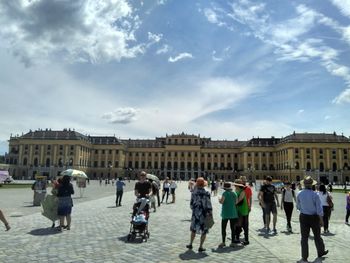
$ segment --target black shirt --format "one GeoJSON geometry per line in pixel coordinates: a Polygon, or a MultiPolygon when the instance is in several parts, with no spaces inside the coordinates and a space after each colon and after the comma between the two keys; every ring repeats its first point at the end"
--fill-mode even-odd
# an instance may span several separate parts
{"type": "Polygon", "coordinates": [[[140,197],[144,197],[148,194],[150,193],[152,186],[150,182],[149,181],[145,181],[143,182],[137,182],[135,185],[135,186],[134,190],[138,190],[137,191],[140,196],[140,197]]]}
{"type": "Polygon", "coordinates": [[[260,191],[263,192],[263,201],[267,203],[271,203],[275,201],[275,196],[276,190],[275,186],[271,184],[269,185],[265,184],[267,185],[262,185],[260,191]]]}

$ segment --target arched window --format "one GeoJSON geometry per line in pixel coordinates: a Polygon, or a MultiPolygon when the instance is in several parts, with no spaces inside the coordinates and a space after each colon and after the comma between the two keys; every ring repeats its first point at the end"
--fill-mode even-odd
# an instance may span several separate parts
{"type": "Polygon", "coordinates": [[[297,170],[301,169],[300,168],[299,162],[296,162],[295,165],[295,169],[297,170]]]}
{"type": "Polygon", "coordinates": [[[337,164],[334,162],[332,166],[332,171],[337,171],[337,164]]]}
{"type": "Polygon", "coordinates": [[[50,167],[50,158],[47,158],[46,161],[45,165],[46,163],[46,167],[50,167]]]}
{"type": "Polygon", "coordinates": [[[349,169],[348,164],[349,163],[344,163],[344,167],[343,168],[344,170],[348,170],[349,169]]]}
{"type": "Polygon", "coordinates": [[[319,165],[319,169],[322,173],[324,170],[324,163],[322,162],[321,161],[319,165]]]}
{"type": "Polygon", "coordinates": [[[63,163],[62,158],[59,158],[59,159],[58,163],[59,167],[63,167],[63,163]]]}
{"type": "Polygon", "coordinates": [[[23,165],[27,165],[27,159],[26,156],[23,160],[23,165]]]}
{"type": "Polygon", "coordinates": [[[73,166],[73,158],[70,158],[69,161],[69,166],[73,166]]]}
{"type": "Polygon", "coordinates": [[[37,167],[38,167],[38,158],[35,158],[34,161],[34,166],[37,167]]]}
{"type": "Polygon", "coordinates": [[[307,165],[306,170],[309,171],[311,170],[311,163],[309,162],[307,162],[307,165]]]}

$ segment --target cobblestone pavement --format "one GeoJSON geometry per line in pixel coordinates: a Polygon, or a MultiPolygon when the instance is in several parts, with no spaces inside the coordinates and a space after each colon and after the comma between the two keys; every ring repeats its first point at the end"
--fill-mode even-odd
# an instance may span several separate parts
{"type": "MultiPolygon", "coordinates": [[[[123,206],[114,208],[115,200],[114,195],[79,203],[75,203],[72,216],[72,227],[70,231],[64,230],[61,234],[50,228],[51,223],[38,212],[20,217],[9,217],[12,228],[9,232],[1,232],[0,250],[0,262],[68,262],[72,263],[91,262],[176,262],[186,261],[219,262],[297,262],[300,258],[300,234],[297,222],[293,222],[294,235],[285,233],[285,221],[283,217],[278,218],[278,234],[265,236],[258,230],[262,228],[261,210],[255,201],[250,217],[250,245],[245,247],[238,245],[234,248],[217,249],[217,245],[221,242],[220,225],[220,205],[216,196],[212,198],[214,213],[215,224],[211,230],[204,245],[207,250],[204,254],[197,252],[199,240],[197,236],[194,245],[194,251],[189,251],[184,247],[188,243],[190,234],[189,229],[191,212],[189,206],[190,194],[185,183],[178,183],[176,204],[165,204],[158,208],[156,213],[151,213],[149,223],[150,238],[146,243],[139,240],[127,242],[126,237],[129,232],[131,207],[135,199],[132,191],[126,192],[123,197],[123,206]]],[[[323,237],[327,248],[331,252],[322,260],[326,262],[350,262],[349,253],[350,227],[340,222],[336,222],[331,225],[332,233],[323,237]]],[[[316,259],[316,252],[313,240],[309,240],[311,262],[316,259]]]]}

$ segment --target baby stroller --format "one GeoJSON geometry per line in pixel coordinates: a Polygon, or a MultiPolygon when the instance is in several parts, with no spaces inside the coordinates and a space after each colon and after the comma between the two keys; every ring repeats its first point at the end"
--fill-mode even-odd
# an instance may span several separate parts
{"type": "Polygon", "coordinates": [[[142,237],[142,240],[145,240],[146,242],[150,235],[148,231],[149,208],[149,205],[150,201],[146,198],[141,198],[137,199],[133,206],[133,210],[132,217],[130,224],[130,231],[127,237],[127,241],[132,241],[136,239],[137,236],[142,237]]]}

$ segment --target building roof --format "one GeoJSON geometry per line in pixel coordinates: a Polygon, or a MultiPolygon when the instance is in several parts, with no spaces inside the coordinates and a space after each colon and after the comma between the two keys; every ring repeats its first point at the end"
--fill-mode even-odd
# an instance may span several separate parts
{"type": "Polygon", "coordinates": [[[31,130],[27,133],[23,135],[18,137],[18,138],[23,139],[28,139],[47,140],[53,139],[56,140],[88,140],[87,136],[73,130],[67,129],[56,131],[49,129],[44,129],[46,130],[38,129],[40,130],[33,131],[31,130]]]}
{"type": "Polygon", "coordinates": [[[89,141],[93,144],[108,145],[118,145],[122,144],[121,140],[120,140],[114,136],[90,136],[88,137],[89,141]]]}
{"type": "Polygon", "coordinates": [[[299,142],[305,142],[310,143],[314,142],[323,143],[332,142],[330,143],[341,142],[350,142],[350,139],[346,137],[343,135],[337,135],[335,132],[330,134],[324,133],[295,133],[294,131],[294,133],[281,139],[279,143],[299,142]]]}
{"type": "Polygon", "coordinates": [[[236,141],[220,140],[208,140],[205,144],[201,145],[205,148],[233,148],[242,147],[244,146],[246,142],[245,141],[241,141],[235,140],[236,141]]]}
{"type": "Polygon", "coordinates": [[[247,141],[245,146],[252,147],[266,147],[273,146],[279,143],[280,139],[278,138],[270,137],[272,138],[261,138],[257,137],[259,138],[254,138],[248,141],[247,141]]]}
{"type": "Polygon", "coordinates": [[[140,139],[132,140],[134,139],[129,139],[127,140],[122,140],[120,141],[124,144],[129,148],[160,148],[164,147],[164,142],[161,140],[144,139],[140,139]]]}

